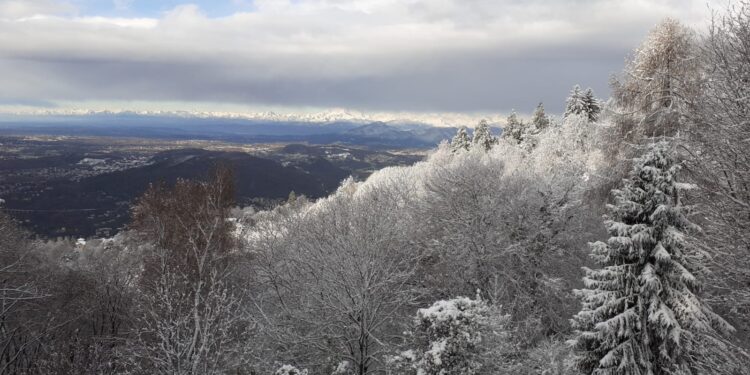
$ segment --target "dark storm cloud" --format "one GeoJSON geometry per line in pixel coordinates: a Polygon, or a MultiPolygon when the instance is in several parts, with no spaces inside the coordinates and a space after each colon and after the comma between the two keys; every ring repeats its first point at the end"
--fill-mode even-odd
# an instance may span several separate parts
{"type": "Polygon", "coordinates": [[[255,12],[216,18],[205,17],[196,6],[180,6],[158,19],[83,17],[47,15],[40,11],[0,20],[0,83],[5,89],[0,94],[1,102],[110,101],[157,101],[216,102],[301,107],[342,107],[386,111],[444,111],[463,112],[519,110],[528,111],[541,100],[551,109],[558,111],[567,92],[574,83],[592,87],[601,95],[606,94],[609,75],[621,69],[625,57],[652,25],[665,16],[680,17],[689,24],[698,23],[707,12],[703,3],[679,1],[482,1],[460,0],[406,1],[344,0],[258,1],[255,12]]]}

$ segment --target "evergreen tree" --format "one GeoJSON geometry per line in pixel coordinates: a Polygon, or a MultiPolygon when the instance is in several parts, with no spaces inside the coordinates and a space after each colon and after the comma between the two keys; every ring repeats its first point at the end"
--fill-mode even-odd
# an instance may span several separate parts
{"type": "Polygon", "coordinates": [[[579,115],[586,112],[586,106],[583,99],[583,93],[582,93],[579,85],[575,85],[566,101],[566,109],[563,117],[567,117],[570,115],[579,115]]]}
{"type": "Polygon", "coordinates": [[[549,118],[546,114],[542,103],[540,102],[536,108],[534,113],[532,117],[532,124],[536,131],[541,131],[545,129],[549,126],[550,122],[549,118]]]}
{"type": "Polygon", "coordinates": [[[502,135],[503,137],[512,141],[517,144],[521,143],[524,137],[524,125],[520,119],[519,121],[517,114],[513,110],[507,119],[507,123],[502,135]]]}
{"type": "Polygon", "coordinates": [[[466,127],[462,127],[458,129],[457,133],[451,141],[451,149],[454,153],[463,150],[469,150],[471,145],[471,140],[468,135],[466,127]]]}
{"type": "Polygon", "coordinates": [[[494,145],[498,143],[498,139],[492,135],[488,122],[485,120],[481,120],[474,130],[472,141],[473,145],[481,148],[486,151],[490,150],[494,145]]]}
{"type": "Polygon", "coordinates": [[[579,85],[575,85],[569,97],[566,102],[567,103],[564,117],[567,117],[571,115],[576,115],[585,117],[589,122],[593,122],[597,121],[599,113],[601,112],[601,108],[597,100],[594,95],[593,91],[590,87],[583,93],[579,85]]]}
{"type": "Polygon", "coordinates": [[[578,366],[586,374],[615,374],[622,375],[645,374],[692,374],[690,363],[691,343],[696,333],[713,333],[732,329],[726,322],[714,313],[695,294],[700,287],[697,273],[702,269],[701,260],[704,254],[687,240],[686,233],[699,229],[686,218],[687,208],[680,203],[679,191],[686,186],[674,180],[679,167],[670,156],[667,143],[661,142],[652,145],[644,156],[635,160],[633,169],[621,190],[613,190],[615,203],[608,206],[610,213],[605,224],[611,236],[606,243],[600,242],[591,244],[592,256],[603,268],[595,270],[585,268],[584,289],[575,291],[583,303],[583,308],[573,319],[577,337],[573,342],[578,354],[578,366]]]}
{"type": "Polygon", "coordinates": [[[287,203],[292,204],[296,202],[297,201],[297,197],[296,193],[292,190],[289,194],[287,199],[287,203]]]}
{"type": "Polygon", "coordinates": [[[307,375],[309,371],[305,370],[300,370],[297,368],[291,365],[284,365],[279,368],[278,368],[274,374],[275,375],[307,375]]]}
{"type": "Polygon", "coordinates": [[[597,122],[598,118],[601,111],[601,107],[598,101],[595,97],[592,89],[588,88],[583,95],[583,102],[586,109],[586,113],[587,117],[590,122],[597,122]]]}
{"type": "MultiPolygon", "coordinates": [[[[482,352],[483,331],[488,330],[489,326],[491,309],[486,302],[477,296],[474,300],[464,297],[438,301],[428,308],[418,310],[415,322],[416,327],[411,333],[415,339],[416,347],[389,359],[391,365],[398,374],[436,375],[451,374],[461,375],[478,374],[482,366],[480,359],[482,352]]],[[[499,320],[504,321],[508,316],[500,316],[499,320]]],[[[496,325],[495,329],[502,328],[496,325]]]]}

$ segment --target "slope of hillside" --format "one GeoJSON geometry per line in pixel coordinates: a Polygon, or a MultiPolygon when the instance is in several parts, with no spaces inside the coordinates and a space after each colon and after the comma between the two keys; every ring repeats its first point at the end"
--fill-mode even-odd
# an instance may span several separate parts
{"type": "Polygon", "coordinates": [[[222,152],[197,149],[179,149],[158,153],[146,165],[84,178],[79,181],[63,180],[51,180],[31,199],[25,199],[21,193],[5,197],[9,207],[23,220],[28,220],[36,233],[48,235],[73,234],[79,236],[89,236],[102,229],[113,231],[125,224],[129,217],[129,206],[136,197],[143,193],[150,183],[164,182],[172,185],[178,178],[193,179],[204,178],[217,163],[227,164],[235,170],[236,196],[239,203],[247,205],[262,199],[271,200],[286,198],[291,191],[311,197],[320,197],[333,191],[342,179],[346,178],[351,172],[334,165],[326,159],[319,157],[308,158],[292,165],[284,165],[278,161],[237,152],[222,152]]]}

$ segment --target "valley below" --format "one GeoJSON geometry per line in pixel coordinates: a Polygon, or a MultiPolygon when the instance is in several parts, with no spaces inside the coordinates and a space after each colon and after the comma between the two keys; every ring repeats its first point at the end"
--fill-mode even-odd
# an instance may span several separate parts
{"type": "Polygon", "coordinates": [[[129,221],[131,204],[152,184],[163,182],[169,185],[180,179],[198,179],[206,177],[211,169],[221,163],[234,169],[237,205],[267,208],[285,200],[291,192],[313,198],[325,196],[336,190],[342,180],[350,176],[361,181],[375,170],[394,165],[408,165],[422,159],[427,150],[420,148],[388,148],[363,145],[296,143],[243,143],[212,140],[192,140],[91,136],[51,135],[0,135],[0,208],[8,213],[34,234],[45,238],[66,237],[107,237],[115,234],[129,221]]]}

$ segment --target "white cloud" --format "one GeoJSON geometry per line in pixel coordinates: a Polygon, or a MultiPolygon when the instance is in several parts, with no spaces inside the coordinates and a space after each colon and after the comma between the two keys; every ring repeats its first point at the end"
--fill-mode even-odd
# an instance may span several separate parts
{"type": "Polygon", "coordinates": [[[495,0],[255,0],[253,12],[239,12],[225,17],[209,18],[196,5],[180,5],[159,18],[76,17],[72,8],[65,11],[64,3],[34,0],[25,9],[17,4],[28,2],[0,0],[0,10],[9,9],[0,21],[0,85],[14,89],[0,92],[0,99],[53,101],[68,100],[153,100],[249,103],[297,106],[341,106],[368,109],[470,111],[532,106],[539,100],[560,100],[574,82],[604,90],[609,74],[619,69],[625,56],[655,23],[667,15],[676,17],[693,26],[706,22],[708,11],[702,0],[636,0],[632,1],[596,0],[545,1],[495,0]]]}
{"type": "Polygon", "coordinates": [[[0,18],[7,19],[15,19],[41,15],[70,15],[76,13],[77,8],[67,1],[43,0],[0,0],[0,18]]]}

